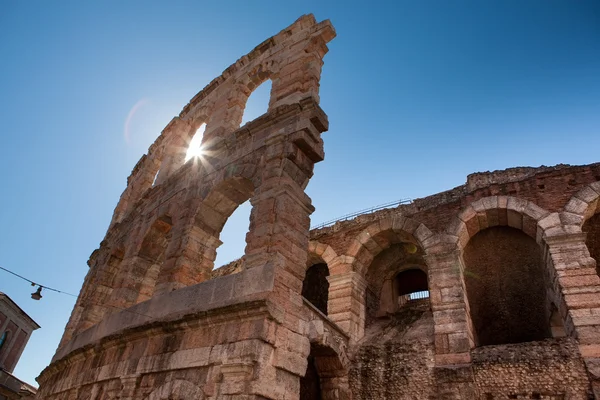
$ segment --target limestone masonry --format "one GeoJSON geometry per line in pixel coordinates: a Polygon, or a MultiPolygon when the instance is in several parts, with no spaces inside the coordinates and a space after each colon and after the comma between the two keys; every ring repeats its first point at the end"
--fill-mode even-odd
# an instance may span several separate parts
{"type": "Polygon", "coordinates": [[[594,258],[600,257],[600,164],[515,169],[470,175],[462,187],[310,231],[311,200],[304,192],[316,163],[324,160],[322,133],[328,129],[327,116],[319,106],[319,82],[324,57],[336,32],[328,20],[318,23],[308,14],[245,55],[196,95],[168,125],[133,170],[104,240],[89,259],[90,269],[53,361],[40,375],[37,398],[53,400],[122,399],[149,400],[184,399],[600,399],[600,280],[594,258]],[[217,270],[213,267],[222,227],[237,207],[249,199],[252,207],[244,257],[217,270]],[[240,127],[246,101],[254,89],[269,78],[273,82],[268,113],[240,127]],[[204,156],[185,161],[186,147],[197,129],[205,123],[204,156]]]}

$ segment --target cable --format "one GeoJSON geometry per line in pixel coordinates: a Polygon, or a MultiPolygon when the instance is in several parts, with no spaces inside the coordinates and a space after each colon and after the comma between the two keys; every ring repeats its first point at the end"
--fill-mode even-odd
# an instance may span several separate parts
{"type": "MultiPolygon", "coordinates": [[[[11,271],[1,266],[0,265],[0,269],[3,270],[28,282],[33,286],[38,286],[42,288],[71,296],[76,298],[79,296],[66,292],[62,291],[39,284],[12,271],[11,271]]],[[[123,311],[134,314],[150,318],[154,318],[152,316],[140,313],[121,307],[113,305],[105,304],[90,303],[89,305],[105,307],[110,307],[122,310],[123,311]]]]}
{"type": "Polygon", "coordinates": [[[77,298],[79,296],[70,293],[59,290],[43,285],[37,283],[14,272],[7,269],[1,266],[0,265],[0,269],[3,270],[28,282],[33,286],[38,286],[45,289],[64,294],[77,298]]]}

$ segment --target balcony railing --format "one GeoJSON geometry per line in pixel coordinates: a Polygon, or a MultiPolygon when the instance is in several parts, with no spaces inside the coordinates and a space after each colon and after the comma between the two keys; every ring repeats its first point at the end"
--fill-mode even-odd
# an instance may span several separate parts
{"type": "Polygon", "coordinates": [[[430,294],[428,290],[424,291],[421,291],[415,292],[408,294],[402,295],[398,297],[398,306],[401,307],[408,303],[408,302],[425,299],[429,298],[430,294]]]}

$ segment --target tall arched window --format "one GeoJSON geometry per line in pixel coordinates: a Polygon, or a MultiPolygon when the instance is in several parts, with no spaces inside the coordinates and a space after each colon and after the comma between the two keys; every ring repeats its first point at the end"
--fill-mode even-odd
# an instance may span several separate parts
{"type": "Polygon", "coordinates": [[[223,244],[217,250],[216,258],[214,264],[215,268],[221,267],[243,256],[246,244],[246,236],[249,229],[251,208],[250,202],[246,201],[235,209],[235,210],[227,220],[220,233],[219,238],[223,244]]]}
{"type": "Polygon", "coordinates": [[[328,265],[324,263],[320,263],[312,266],[307,270],[303,283],[302,292],[302,296],[308,300],[312,304],[324,314],[327,315],[327,309],[329,285],[327,278],[329,275],[328,265]]]}
{"type": "Polygon", "coordinates": [[[252,92],[246,103],[241,123],[242,127],[246,123],[253,120],[267,112],[270,98],[270,94],[272,86],[271,80],[266,80],[252,92]]]}

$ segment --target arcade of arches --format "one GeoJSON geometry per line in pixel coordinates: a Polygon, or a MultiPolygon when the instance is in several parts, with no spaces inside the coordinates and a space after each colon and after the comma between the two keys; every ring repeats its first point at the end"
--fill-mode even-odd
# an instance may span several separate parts
{"type": "Polygon", "coordinates": [[[600,164],[512,169],[468,175],[465,185],[389,209],[381,210],[310,231],[310,215],[315,209],[305,191],[317,163],[325,159],[322,134],[328,129],[328,118],[319,105],[319,82],[328,43],[336,36],[332,24],[306,15],[238,60],[202,90],[174,117],[134,168],[113,215],[107,235],[88,262],[90,268],[52,363],[40,374],[38,400],[118,398],[125,400],[184,398],[271,400],[304,399],[600,399],[600,279],[596,269],[599,254],[600,164]],[[252,207],[243,257],[217,274],[213,270],[223,227],[237,207],[248,200],[252,207]],[[241,126],[245,105],[253,90],[268,80],[272,81],[267,112],[241,126]],[[202,153],[186,161],[187,144],[203,124],[202,153]]]}

